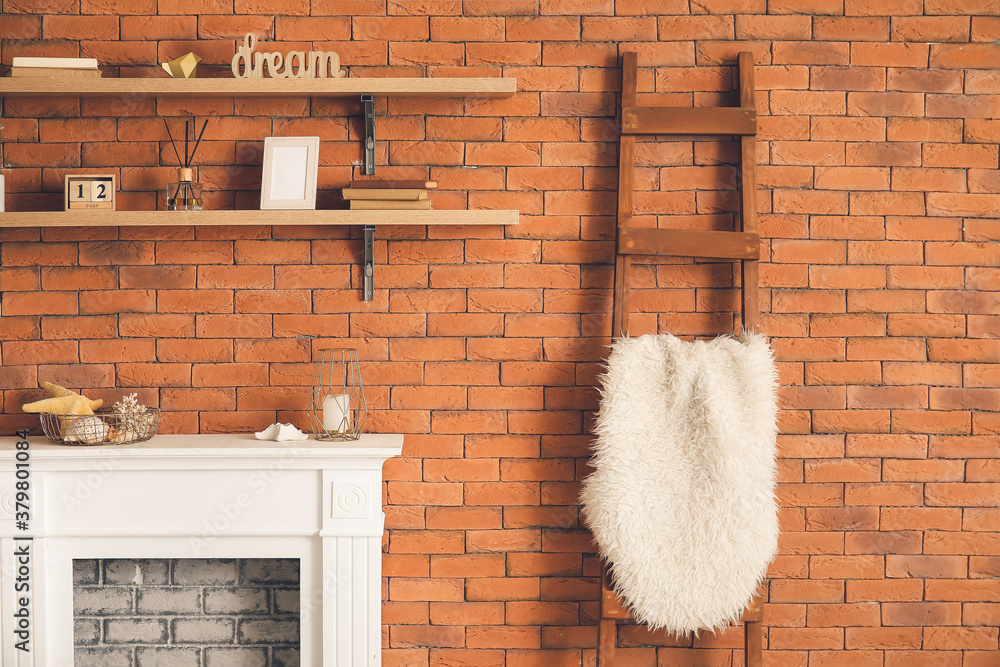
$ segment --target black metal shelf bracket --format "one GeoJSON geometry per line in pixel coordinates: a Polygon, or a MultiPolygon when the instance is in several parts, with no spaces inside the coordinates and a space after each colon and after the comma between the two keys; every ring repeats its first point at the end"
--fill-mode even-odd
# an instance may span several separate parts
{"type": "MultiPolygon", "coordinates": [[[[362,94],[361,99],[363,110],[365,131],[364,148],[364,175],[371,175],[375,173],[374,105],[374,98],[372,94],[362,94]]],[[[375,225],[364,225],[364,234],[365,252],[363,268],[363,289],[364,301],[368,302],[374,300],[374,243],[375,225]]]]}
{"type": "Polygon", "coordinates": [[[374,99],[372,94],[362,94],[361,99],[363,109],[365,130],[364,151],[364,175],[371,175],[375,173],[375,149],[374,126],[374,99]]]}
{"type": "Polygon", "coordinates": [[[364,231],[365,253],[363,269],[363,284],[364,302],[372,301],[374,297],[374,282],[373,278],[374,260],[374,237],[376,225],[364,225],[364,231]]]}

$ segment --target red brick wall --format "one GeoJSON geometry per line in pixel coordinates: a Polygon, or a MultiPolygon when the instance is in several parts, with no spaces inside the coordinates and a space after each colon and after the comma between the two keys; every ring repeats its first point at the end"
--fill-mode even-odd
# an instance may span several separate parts
{"type": "MultiPolygon", "coordinates": [[[[253,30],[285,52],[296,44],[338,50],[355,76],[517,76],[520,93],[507,100],[396,99],[379,102],[379,175],[439,179],[439,208],[519,208],[522,225],[508,228],[379,228],[375,301],[360,300],[360,230],[347,228],[5,229],[0,234],[2,432],[35,422],[18,411],[40,380],[52,380],[111,400],[130,390],[165,410],[164,431],[249,431],[278,420],[303,422],[312,348],[349,342],[362,350],[373,430],[406,433],[405,457],[388,462],[384,665],[576,665],[595,663],[598,563],[576,507],[580,477],[585,476],[597,377],[608,342],[620,51],[638,50],[644,103],[686,106],[732,104],[734,54],[752,49],[757,61],[763,330],[771,336],[781,368],[781,553],[771,569],[767,666],[983,667],[1000,663],[1000,479],[998,238],[1000,109],[1000,7],[995,0],[857,0],[309,1],[3,0],[1,61],[18,54],[94,56],[115,74],[157,75],[145,70],[191,49],[225,67],[244,31],[253,30]]],[[[355,100],[13,100],[3,102],[2,155],[10,209],[58,208],[63,173],[83,167],[119,175],[122,208],[153,208],[156,190],[176,173],[159,117],[195,113],[212,117],[200,161],[210,207],[256,206],[262,137],[309,133],[323,137],[320,189],[343,187],[360,157],[355,100]]],[[[727,228],[734,205],[734,143],[684,140],[640,143],[638,208],[674,227],[727,228]]],[[[730,266],[681,261],[637,270],[632,333],[716,334],[731,329],[736,298],[730,266]]],[[[739,630],[681,641],[625,626],[621,665],[727,665],[741,658],[739,630]]]]}

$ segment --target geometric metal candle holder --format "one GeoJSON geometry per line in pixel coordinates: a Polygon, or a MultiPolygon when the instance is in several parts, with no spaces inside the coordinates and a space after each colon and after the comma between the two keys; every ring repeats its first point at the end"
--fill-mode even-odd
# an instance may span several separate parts
{"type": "Polygon", "coordinates": [[[350,348],[325,348],[317,351],[309,410],[309,416],[314,436],[318,440],[357,440],[366,421],[368,409],[363,387],[357,350],[350,348]]]}

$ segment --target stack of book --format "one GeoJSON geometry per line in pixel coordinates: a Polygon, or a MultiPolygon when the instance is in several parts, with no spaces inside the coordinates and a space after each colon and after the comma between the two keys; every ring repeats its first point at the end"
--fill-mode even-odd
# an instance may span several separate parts
{"type": "Polygon", "coordinates": [[[426,210],[432,208],[432,202],[428,197],[428,191],[437,187],[437,181],[415,180],[352,180],[349,187],[342,190],[344,199],[350,201],[350,210],[426,210]]]}
{"type": "Polygon", "coordinates": [[[10,77],[57,78],[100,78],[101,74],[98,68],[98,61],[93,58],[61,58],[39,57],[13,57],[10,77]]]}

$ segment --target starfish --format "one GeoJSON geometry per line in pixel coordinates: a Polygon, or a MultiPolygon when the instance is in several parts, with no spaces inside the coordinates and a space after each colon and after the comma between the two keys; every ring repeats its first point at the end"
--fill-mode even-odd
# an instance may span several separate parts
{"type": "Polygon", "coordinates": [[[90,400],[78,394],[49,398],[23,405],[21,410],[31,413],[49,413],[59,415],[94,415],[90,400]]]}
{"type": "MultiPolygon", "coordinates": [[[[42,388],[46,390],[51,397],[57,398],[67,396],[83,396],[65,388],[49,382],[42,382],[42,388]]],[[[88,402],[91,410],[96,410],[103,405],[103,399],[97,399],[95,400],[84,397],[88,402]]]]}
{"type": "Polygon", "coordinates": [[[73,395],[75,392],[55,384],[48,382],[42,382],[42,388],[46,390],[51,397],[59,397],[73,395]]]}

